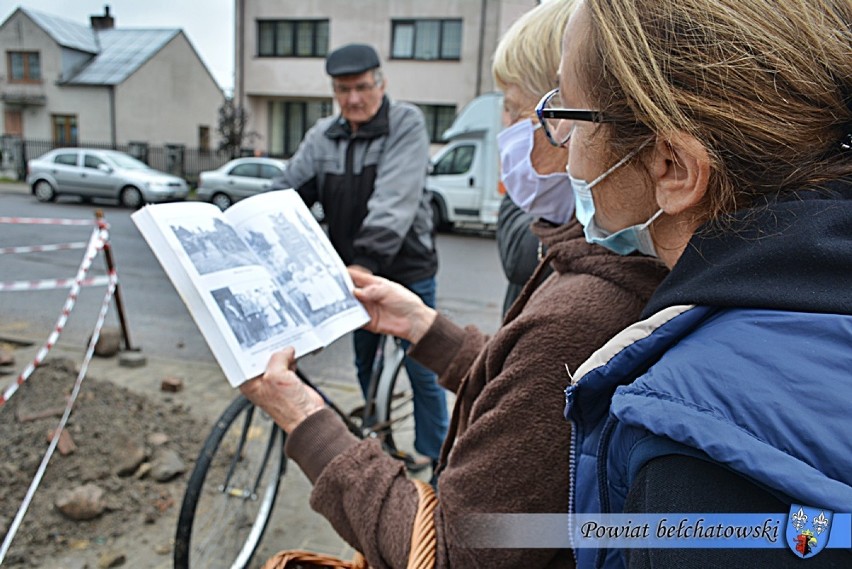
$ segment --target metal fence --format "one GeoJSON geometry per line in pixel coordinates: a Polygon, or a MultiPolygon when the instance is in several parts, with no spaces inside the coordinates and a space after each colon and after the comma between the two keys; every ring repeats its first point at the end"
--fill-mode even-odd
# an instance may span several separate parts
{"type": "MultiPolygon", "coordinates": [[[[200,172],[215,169],[232,159],[229,154],[197,148],[188,148],[184,145],[168,144],[159,146],[151,145],[145,142],[131,142],[125,145],[114,145],[107,143],[96,143],[85,141],[76,147],[115,150],[122,151],[144,162],[155,169],[184,178],[193,187],[197,185],[200,172]]],[[[11,136],[1,136],[0,141],[0,161],[4,172],[16,175],[17,179],[22,180],[26,177],[26,160],[38,157],[52,149],[62,146],[48,140],[23,139],[11,136]]],[[[251,155],[252,149],[243,149],[241,155],[251,155]]]]}

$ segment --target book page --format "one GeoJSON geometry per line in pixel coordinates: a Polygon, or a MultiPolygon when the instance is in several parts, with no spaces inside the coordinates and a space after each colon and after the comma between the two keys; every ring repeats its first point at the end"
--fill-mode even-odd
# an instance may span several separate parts
{"type": "Polygon", "coordinates": [[[226,211],[225,216],[244,241],[265,266],[280,290],[280,294],[275,296],[275,304],[288,314],[303,318],[311,326],[323,345],[327,345],[344,334],[360,327],[370,320],[368,314],[352,293],[354,286],[342,261],[333,248],[325,233],[295,190],[281,190],[258,194],[235,204],[226,211]]]}
{"type": "Polygon", "coordinates": [[[248,379],[262,374],[272,353],[286,346],[293,346],[298,357],[326,345],[313,331],[313,323],[286,298],[260,258],[241,238],[219,209],[211,204],[186,202],[148,206],[132,215],[181,296],[232,386],[236,386],[248,379]]]}

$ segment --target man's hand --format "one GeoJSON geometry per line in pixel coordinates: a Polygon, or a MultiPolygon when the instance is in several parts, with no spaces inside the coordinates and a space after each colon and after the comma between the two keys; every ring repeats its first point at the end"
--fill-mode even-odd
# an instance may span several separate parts
{"type": "Polygon", "coordinates": [[[370,275],[374,274],[371,270],[361,265],[353,264],[346,267],[349,269],[361,272],[370,275]]]}
{"type": "Polygon", "coordinates": [[[372,320],[364,327],[371,332],[389,334],[416,343],[420,340],[434,321],[437,315],[435,310],[425,305],[417,295],[398,283],[362,272],[350,267],[349,273],[356,287],[354,293],[357,299],[364,305],[372,320]]]}
{"type": "Polygon", "coordinates": [[[295,373],[295,353],[293,347],[287,347],[271,356],[264,374],[242,384],[239,389],[245,397],[268,413],[277,424],[287,433],[292,432],[305,418],[324,407],[324,401],[318,393],[304,384],[295,373]]]}

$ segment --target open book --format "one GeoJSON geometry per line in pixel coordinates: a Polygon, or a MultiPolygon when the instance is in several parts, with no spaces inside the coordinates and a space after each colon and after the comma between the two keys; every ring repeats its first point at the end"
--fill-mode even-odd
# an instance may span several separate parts
{"type": "Polygon", "coordinates": [[[183,300],[232,386],[263,373],[271,353],[289,345],[293,346],[298,357],[321,348],[369,321],[369,316],[351,292],[354,287],[344,265],[316,220],[294,189],[262,193],[240,201],[222,213],[216,205],[198,202],[173,203],[147,206],[132,215],[132,219],[148,243],[183,300]]]}

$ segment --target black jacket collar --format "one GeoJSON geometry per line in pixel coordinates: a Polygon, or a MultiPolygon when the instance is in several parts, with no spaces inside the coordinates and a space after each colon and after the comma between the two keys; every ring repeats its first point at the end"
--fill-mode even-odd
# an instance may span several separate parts
{"type": "Polygon", "coordinates": [[[340,115],[337,118],[325,132],[325,136],[332,139],[346,139],[355,138],[372,139],[389,134],[389,109],[390,103],[388,98],[385,94],[378,112],[370,120],[359,126],[354,135],[347,120],[340,115]]]}
{"type": "Polygon", "coordinates": [[[804,191],[783,199],[767,200],[763,206],[735,214],[730,227],[714,231],[704,227],[696,233],[670,274],[659,287],[643,312],[643,318],[669,306],[687,304],[727,307],[745,307],[821,313],[852,314],[852,180],[831,182],[825,190],[804,191]]]}

